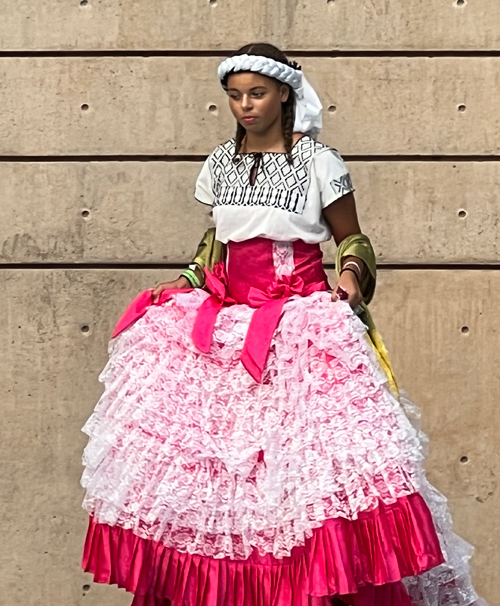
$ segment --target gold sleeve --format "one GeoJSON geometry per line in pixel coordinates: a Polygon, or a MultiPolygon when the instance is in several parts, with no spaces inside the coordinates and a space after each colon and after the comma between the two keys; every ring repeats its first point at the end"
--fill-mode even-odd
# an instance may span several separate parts
{"type": "Polygon", "coordinates": [[[209,228],[203,236],[199,244],[195,255],[188,268],[180,275],[185,277],[190,283],[192,287],[198,288],[202,288],[205,282],[204,269],[212,269],[214,265],[225,258],[226,247],[220,242],[215,239],[215,228],[209,228]]]}
{"type": "Polygon", "coordinates": [[[345,257],[354,256],[359,258],[364,261],[367,269],[360,285],[362,294],[366,305],[372,300],[375,291],[376,281],[376,260],[374,250],[368,237],[363,234],[353,234],[344,239],[339,245],[337,249],[335,265],[338,277],[342,266],[342,261],[345,257]]]}
{"type": "Polygon", "coordinates": [[[365,301],[361,305],[363,312],[360,316],[361,319],[367,327],[367,338],[375,353],[381,366],[387,377],[389,385],[397,396],[399,396],[399,392],[393,368],[386,348],[381,336],[376,327],[371,314],[368,309],[367,305],[372,299],[374,295],[376,283],[376,259],[374,251],[369,238],[363,234],[354,234],[344,239],[339,245],[337,249],[335,265],[338,277],[342,266],[342,261],[345,257],[354,256],[359,258],[364,261],[367,270],[360,286],[365,301]]]}
{"type": "Polygon", "coordinates": [[[198,246],[198,248],[192,263],[194,263],[203,271],[204,268],[212,269],[214,265],[225,258],[225,245],[215,239],[215,228],[210,228],[205,233],[198,246]]]}

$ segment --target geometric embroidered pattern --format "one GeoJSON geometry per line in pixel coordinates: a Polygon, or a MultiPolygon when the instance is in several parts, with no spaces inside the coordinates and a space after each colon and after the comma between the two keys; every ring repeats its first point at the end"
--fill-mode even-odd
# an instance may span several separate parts
{"type": "Polygon", "coordinates": [[[213,206],[259,206],[272,207],[299,214],[303,213],[309,185],[310,165],[312,158],[320,151],[329,147],[305,135],[294,145],[292,152],[293,164],[288,163],[287,155],[283,153],[263,152],[261,158],[254,185],[250,184],[250,173],[256,159],[256,153],[239,154],[234,160],[235,140],[231,139],[217,147],[212,154],[212,184],[214,195],[213,206]]]}
{"type": "Polygon", "coordinates": [[[346,193],[353,191],[353,187],[350,175],[348,174],[343,175],[337,179],[333,179],[330,184],[335,194],[343,195],[346,193]]]}

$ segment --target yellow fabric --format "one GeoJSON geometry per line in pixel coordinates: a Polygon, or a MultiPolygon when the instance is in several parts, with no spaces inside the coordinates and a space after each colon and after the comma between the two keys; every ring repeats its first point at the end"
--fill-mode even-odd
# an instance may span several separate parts
{"type": "Polygon", "coordinates": [[[363,305],[365,311],[361,317],[362,321],[367,325],[368,329],[367,334],[367,338],[374,351],[377,356],[379,362],[387,377],[389,385],[396,395],[399,397],[399,390],[392,365],[389,356],[388,352],[382,339],[380,334],[376,328],[371,315],[365,305],[363,305]]]}
{"type": "Polygon", "coordinates": [[[345,257],[354,256],[363,260],[368,270],[360,286],[365,302],[361,304],[363,311],[360,317],[368,329],[367,334],[367,338],[370,344],[373,348],[376,354],[380,364],[386,375],[391,388],[399,397],[399,391],[391,362],[386,348],[369,311],[367,305],[372,299],[375,291],[376,279],[376,258],[369,238],[363,234],[354,234],[344,239],[339,245],[337,249],[335,265],[336,268],[337,278],[340,274],[340,270],[342,266],[342,261],[345,257]]]}
{"type": "MultiPolygon", "coordinates": [[[[360,317],[368,328],[367,335],[368,341],[373,348],[380,364],[386,375],[391,388],[399,397],[399,392],[394,373],[387,350],[379,333],[376,328],[372,317],[367,307],[374,295],[376,282],[376,261],[374,252],[368,237],[363,234],[354,234],[343,240],[338,247],[336,257],[336,271],[338,277],[343,258],[349,256],[355,256],[363,260],[368,270],[361,285],[361,289],[365,302],[361,304],[363,312],[360,317]]],[[[215,239],[215,228],[210,228],[205,232],[192,263],[197,264],[202,271],[206,267],[211,270],[215,264],[224,259],[226,250],[225,245],[215,239]]]]}

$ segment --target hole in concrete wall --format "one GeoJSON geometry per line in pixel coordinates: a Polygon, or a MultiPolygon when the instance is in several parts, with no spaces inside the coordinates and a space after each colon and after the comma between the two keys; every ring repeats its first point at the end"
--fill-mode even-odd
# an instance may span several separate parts
{"type": "Polygon", "coordinates": [[[467,463],[469,460],[467,456],[463,456],[460,458],[460,462],[463,464],[467,463]]]}
{"type": "Polygon", "coordinates": [[[214,6],[217,4],[217,0],[208,0],[209,5],[214,6]]]}
{"type": "Polygon", "coordinates": [[[331,4],[335,3],[336,0],[327,0],[328,5],[329,4],[331,4]]]}
{"type": "Polygon", "coordinates": [[[87,217],[88,219],[90,215],[90,211],[86,209],[85,209],[81,211],[81,216],[86,219],[87,217]]]}
{"type": "Polygon", "coordinates": [[[462,326],[461,329],[462,334],[468,334],[470,329],[469,328],[468,326],[462,326]]]}
{"type": "Polygon", "coordinates": [[[90,589],[90,585],[86,584],[84,584],[82,589],[84,590],[82,591],[89,591],[90,589]]]}
{"type": "Polygon", "coordinates": [[[462,113],[466,111],[466,105],[462,104],[459,104],[457,108],[459,112],[463,112],[462,113]]]}
{"type": "Polygon", "coordinates": [[[89,109],[89,105],[87,104],[82,104],[81,107],[82,111],[87,111],[89,109]]]}
{"type": "Polygon", "coordinates": [[[456,0],[456,5],[459,6],[464,6],[466,4],[466,0],[456,0]]]}
{"type": "Polygon", "coordinates": [[[85,334],[88,333],[89,333],[90,329],[89,325],[82,325],[81,328],[81,332],[85,334]]]}
{"type": "Polygon", "coordinates": [[[334,105],[330,105],[329,107],[328,105],[328,111],[332,113],[334,113],[337,109],[338,108],[334,105]]]}
{"type": "Polygon", "coordinates": [[[458,215],[460,218],[464,218],[467,217],[467,211],[463,209],[462,209],[458,211],[458,215]]]}
{"type": "Polygon", "coordinates": [[[88,0],[81,0],[80,2],[80,6],[87,6],[88,4],[88,0]]]}
{"type": "Polygon", "coordinates": [[[219,114],[219,109],[217,105],[212,103],[206,105],[206,108],[208,112],[215,116],[218,116],[219,114]]]}

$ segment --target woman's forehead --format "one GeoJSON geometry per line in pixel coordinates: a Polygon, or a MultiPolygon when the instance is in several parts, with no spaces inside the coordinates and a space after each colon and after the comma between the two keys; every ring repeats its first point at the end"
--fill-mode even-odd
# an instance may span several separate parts
{"type": "Polygon", "coordinates": [[[279,83],[274,79],[256,72],[237,72],[228,76],[227,85],[229,89],[236,89],[240,91],[247,90],[258,87],[264,87],[269,88],[273,86],[277,86],[279,83]]]}

